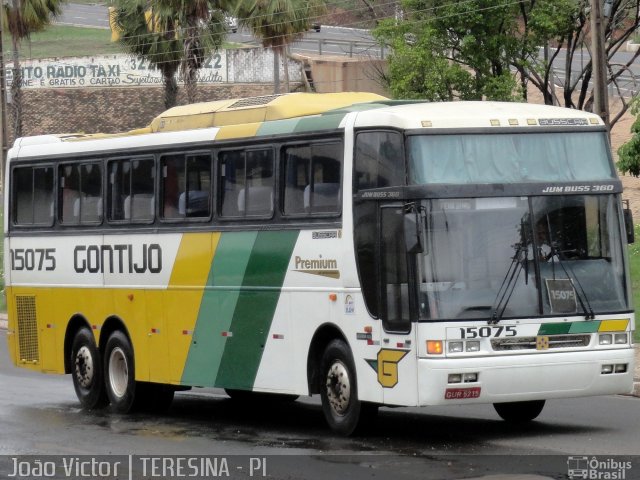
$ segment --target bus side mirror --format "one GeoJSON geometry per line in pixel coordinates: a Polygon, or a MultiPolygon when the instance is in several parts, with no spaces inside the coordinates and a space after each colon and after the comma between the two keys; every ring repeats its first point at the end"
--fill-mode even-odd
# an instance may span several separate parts
{"type": "Polygon", "coordinates": [[[631,209],[627,206],[623,211],[624,220],[626,232],[627,240],[627,244],[633,244],[635,240],[635,234],[634,230],[633,217],[631,209]]]}
{"type": "Polygon", "coordinates": [[[407,253],[411,254],[422,253],[424,249],[421,241],[420,224],[419,220],[420,216],[419,212],[416,208],[412,208],[404,214],[404,240],[407,253]]]}

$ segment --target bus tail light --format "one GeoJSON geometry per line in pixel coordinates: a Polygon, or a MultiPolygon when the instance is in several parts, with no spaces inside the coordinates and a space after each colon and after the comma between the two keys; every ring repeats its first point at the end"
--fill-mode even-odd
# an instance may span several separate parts
{"type": "Polygon", "coordinates": [[[426,344],[427,346],[427,353],[429,354],[440,355],[443,353],[443,341],[439,340],[427,340],[426,344]]]}

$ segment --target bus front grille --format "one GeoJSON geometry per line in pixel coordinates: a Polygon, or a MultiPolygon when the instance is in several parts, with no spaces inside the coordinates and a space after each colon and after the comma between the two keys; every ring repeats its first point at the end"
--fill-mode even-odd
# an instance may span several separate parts
{"type": "Polygon", "coordinates": [[[543,350],[552,349],[573,348],[588,347],[591,337],[587,334],[581,334],[579,335],[556,335],[548,336],[548,344],[544,342],[545,348],[540,348],[541,344],[538,337],[529,337],[507,338],[492,339],[491,344],[494,351],[529,350],[543,350]]]}
{"type": "Polygon", "coordinates": [[[28,363],[37,364],[39,360],[38,335],[35,296],[16,296],[17,323],[17,327],[20,361],[22,363],[28,363]]]}

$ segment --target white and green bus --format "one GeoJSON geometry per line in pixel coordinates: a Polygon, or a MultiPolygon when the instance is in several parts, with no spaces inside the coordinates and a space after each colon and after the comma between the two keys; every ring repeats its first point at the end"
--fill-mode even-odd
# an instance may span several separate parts
{"type": "Polygon", "coordinates": [[[81,406],[127,412],[135,408],[167,408],[177,390],[193,387],[219,387],[240,398],[264,393],[286,398],[319,393],[326,418],[332,429],[346,435],[369,422],[379,406],[416,406],[491,403],[506,421],[527,421],[539,416],[546,399],[625,393],[632,389],[634,323],[626,255],[630,218],[621,201],[622,187],[614,169],[605,126],[597,116],[581,111],[526,104],[478,102],[436,103],[391,101],[373,94],[300,94],[203,103],[174,108],[157,117],[147,128],[118,135],[49,135],[17,139],[8,157],[5,194],[5,266],[10,355],[15,365],[48,373],[70,374],[81,406]]]}

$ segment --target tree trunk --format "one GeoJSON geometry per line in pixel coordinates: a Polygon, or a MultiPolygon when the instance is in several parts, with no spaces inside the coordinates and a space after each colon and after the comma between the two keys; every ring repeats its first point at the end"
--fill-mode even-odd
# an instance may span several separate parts
{"type": "Polygon", "coordinates": [[[279,52],[278,48],[273,48],[274,62],[274,94],[280,94],[280,81],[279,68],[280,64],[279,57],[279,52]]]}
{"type": "Polygon", "coordinates": [[[285,45],[281,47],[282,49],[281,57],[283,66],[285,86],[285,92],[288,93],[290,92],[290,83],[288,67],[288,46],[285,45]]]}
{"type": "Polygon", "coordinates": [[[176,69],[174,68],[163,69],[164,100],[166,110],[173,107],[177,105],[177,99],[178,87],[177,82],[175,77],[176,69]]]}

